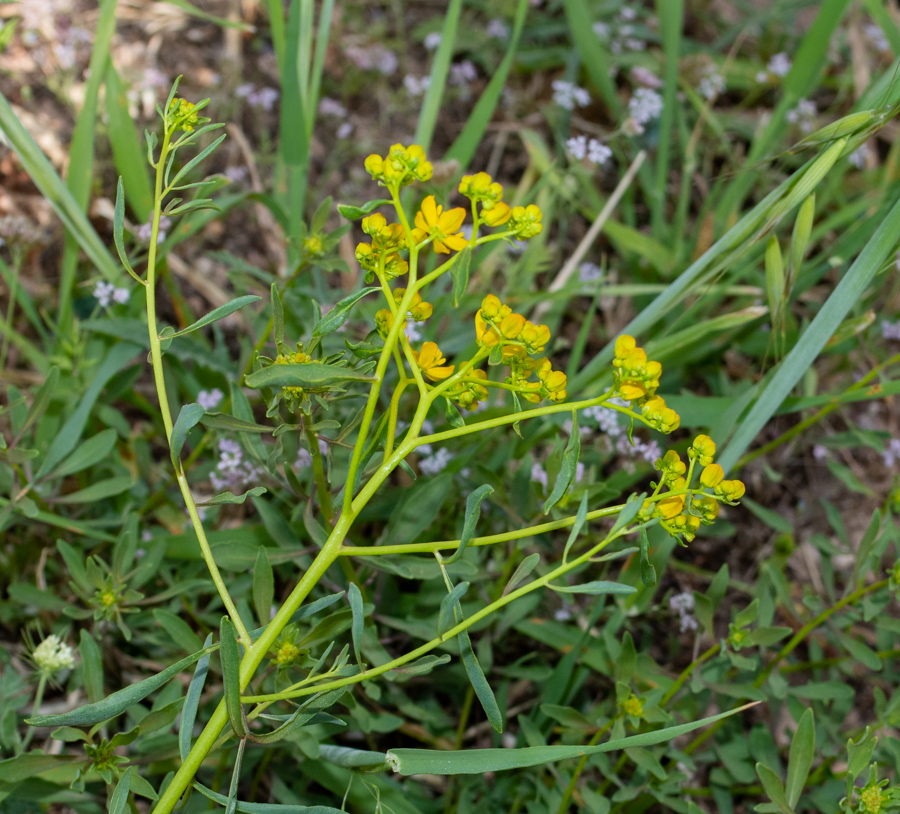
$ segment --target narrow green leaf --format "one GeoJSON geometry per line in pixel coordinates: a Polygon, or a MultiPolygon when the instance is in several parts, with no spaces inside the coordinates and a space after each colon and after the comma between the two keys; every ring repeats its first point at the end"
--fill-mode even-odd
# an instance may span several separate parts
{"type": "Polygon", "coordinates": [[[240,660],[239,646],[236,639],[233,625],[228,616],[223,616],[220,625],[220,658],[223,672],[224,698],[230,724],[238,738],[247,738],[247,729],[240,699],[240,680],[239,676],[240,660]]]}
{"type": "Polygon", "coordinates": [[[204,408],[195,402],[182,406],[172,431],[170,441],[170,453],[173,464],[177,469],[179,465],[180,454],[189,430],[198,424],[205,412],[204,408]]]}
{"type": "Polygon", "coordinates": [[[630,495],[623,508],[619,513],[610,532],[610,537],[629,524],[637,515],[641,508],[646,497],[646,493],[642,493],[638,495],[634,494],[630,495]]]}
{"type": "Polygon", "coordinates": [[[462,6],[462,0],[449,0],[441,32],[441,42],[435,54],[429,78],[429,84],[421,109],[413,143],[420,145],[428,153],[440,110],[453,53],[462,6]]]}
{"type": "Polygon", "coordinates": [[[900,230],[900,202],[898,200],[856,260],[848,270],[766,386],[747,415],[743,417],[736,432],[717,460],[726,473],[732,468],[818,356],[825,344],[865,291],[895,246],[896,236],[900,230]]]}
{"type": "MultiPolygon", "coordinates": [[[[185,164],[172,180],[169,184],[170,188],[175,188],[180,180],[214,151],[226,138],[226,134],[222,134],[204,149],[185,164]]],[[[225,127],[221,123],[218,127],[225,127]]]]}
{"type": "Polygon", "coordinates": [[[246,492],[236,496],[232,492],[228,491],[215,496],[209,500],[196,504],[199,506],[206,506],[226,504],[243,504],[248,497],[256,497],[260,496],[268,491],[265,487],[258,486],[252,488],[246,492]]]}
{"type": "MultiPolygon", "coordinates": [[[[67,420],[52,442],[34,479],[41,478],[54,467],[76,447],[96,401],[108,381],[130,362],[140,351],[140,346],[127,342],[121,342],[114,345],[97,370],[88,388],[82,395],[75,411],[67,420]]],[[[0,119],[0,129],[4,125],[0,119]]]]}
{"type": "Polygon", "coordinates": [[[509,593],[531,573],[540,561],[540,554],[534,553],[525,558],[516,569],[503,591],[504,596],[509,593]]]}
{"type": "Polygon", "coordinates": [[[438,656],[430,654],[409,663],[393,669],[388,673],[388,677],[394,677],[396,673],[405,677],[428,674],[434,669],[451,661],[451,657],[448,653],[438,656]]]}
{"type": "Polygon", "coordinates": [[[646,587],[654,587],[657,583],[657,576],[655,567],[652,563],[649,556],[649,536],[646,528],[640,528],[640,558],[642,582],[646,587]]]}
{"type": "Polygon", "coordinates": [[[793,810],[787,800],[781,780],[775,772],[767,766],[761,763],[756,763],[756,770],[766,794],[779,809],[784,814],[793,814],[793,810]]]}
{"type": "Polygon", "coordinates": [[[467,168],[489,125],[506,84],[507,78],[512,67],[529,7],[529,0],[518,0],[513,28],[504,58],[491,77],[490,81],[476,104],[469,114],[461,132],[444,156],[444,161],[457,160],[463,169],[467,168]]]}
{"type": "Polygon", "coordinates": [[[460,582],[442,599],[439,610],[438,621],[438,635],[442,636],[445,631],[453,627],[455,623],[453,622],[454,610],[457,608],[459,601],[469,588],[469,582],[460,582]]]}
{"type": "Polygon", "coordinates": [[[875,748],[879,739],[873,736],[868,725],[862,735],[855,743],[852,738],[847,740],[848,764],[848,777],[851,782],[855,782],[856,778],[870,765],[875,748]]]}
{"type": "Polygon", "coordinates": [[[22,424],[16,432],[21,435],[39,418],[43,415],[56,391],[59,379],[60,371],[58,367],[54,366],[49,370],[43,383],[35,395],[31,405],[22,424]]]}
{"type": "Polygon", "coordinates": [[[468,284],[472,254],[472,246],[468,246],[459,254],[458,258],[450,270],[452,281],[452,289],[453,303],[454,307],[459,307],[466,290],[468,284]]]}
{"type": "Polygon", "coordinates": [[[633,586],[623,584],[609,581],[592,581],[590,582],[572,586],[559,586],[548,583],[548,587],[555,591],[563,593],[573,593],[595,595],[613,594],[618,595],[626,595],[635,593],[638,590],[633,586]]]}
{"type": "Polygon", "coordinates": [[[31,752],[0,761],[0,776],[6,784],[17,784],[35,778],[44,772],[73,764],[77,762],[83,763],[84,757],[53,755],[47,755],[36,752],[31,752]]]}
{"type": "Polygon", "coordinates": [[[234,814],[237,804],[237,794],[244,751],[246,746],[247,738],[242,738],[239,742],[229,790],[229,794],[225,809],[225,814],[234,814]]]}
{"type": "Polygon", "coordinates": [[[120,175],[117,184],[116,203],[115,203],[113,227],[114,244],[121,263],[127,272],[138,281],[144,282],[131,266],[124,243],[124,210],[125,200],[123,182],[120,175]]]}
{"type": "Polygon", "coordinates": [[[192,324],[185,328],[172,334],[167,335],[167,338],[174,338],[186,335],[229,315],[249,304],[260,300],[261,297],[254,295],[245,295],[222,305],[210,312],[192,324]]]}
{"type": "Polygon", "coordinates": [[[81,490],[57,497],[54,502],[64,504],[79,504],[96,502],[119,494],[131,488],[135,482],[130,475],[112,477],[92,484],[81,490]]]}
{"type": "Polygon", "coordinates": [[[211,633],[206,636],[203,650],[206,654],[199,659],[187,691],[181,715],[179,734],[179,749],[182,762],[186,759],[191,747],[193,730],[208,669],[212,639],[211,633]]]}
{"type": "Polygon", "coordinates": [[[129,112],[127,96],[114,66],[110,60],[107,68],[105,90],[105,96],[109,135],[115,168],[124,186],[125,197],[139,222],[143,223],[149,219],[153,203],[153,194],[148,174],[148,168],[142,147],[139,133],[129,112]]]}
{"type": "Polygon", "coordinates": [[[283,387],[288,386],[314,388],[352,381],[376,381],[372,377],[353,369],[325,363],[309,363],[271,365],[246,376],[245,386],[256,389],[266,387],[283,387]]]}
{"type": "MultiPolygon", "coordinates": [[[[316,805],[308,806],[289,804],[259,803],[252,803],[236,801],[236,811],[246,814],[345,814],[342,810],[327,806],[316,805]]],[[[194,782],[193,787],[210,800],[224,807],[228,802],[228,798],[211,790],[198,782],[194,782]]]]}
{"type": "Polygon", "coordinates": [[[360,207],[344,204],[338,204],[337,209],[341,216],[348,220],[357,220],[371,213],[380,206],[392,204],[391,199],[377,199],[369,201],[360,207]]]}
{"type": "Polygon", "coordinates": [[[273,282],[270,289],[270,294],[272,310],[273,330],[273,337],[279,353],[284,342],[284,311],[283,304],[277,283],[273,282]]]}
{"type": "Polygon", "coordinates": [[[816,752],[816,743],[814,717],[813,709],[809,708],[803,714],[791,742],[785,788],[788,805],[793,808],[799,800],[814,760],[816,752]]]}
{"type": "MultiPolygon", "coordinates": [[[[271,619],[271,610],[274,597],[274,574],[265,547],[261,546],[258,551],[253,573],[252,596],[255,609],[261,625],[265,626],[271,619]]],[[[242,498],[246,497],[245,493],[242,498]]]]}
{"type": "MultiPolygon", "coordinates": [[[[493,729],[499,733],[503,731],[503,723],[502,716],[493,691],[488,682],[475,654],[467,631],[463,630],[459,636],[459,643],[462,660],[473,689],[493,729]]],[[[460,622],[462,616],[460,611],[460,622]]]]}
{"type": "Polygon", "coordinates": [[[371,293],[380,290],[376,287],[366,287],[346,297],[340,301],[320,320],[316,324],[311,335],[315,337],[322,336],[332,333],[342,326],[348,319],[353,306],[364,297],[371,293]]]}
{"type": "Polygon", "coordinates": [[[365,672],[361,655],[361,642],[364,628],[365,618],[362,595],[356,583],[351,582],[348,589],[347,595],[351,610],[352,616],[351,634],[355,657],[361,671],[365,672]]]}
{"type": "Polygon", "coordinates": [[[577,465],[580,454],[580,433],[578,422],[577,411],[572,412],[572,426],[567,444],[564,451],[561,468],[551,493],[543,505],[542,510],[545,515],[551,510],[568,491],[574,482],[577,471],[577,465]]]}
{"type": "Polygon", "coordinates": [[[80,632],[79,655],[82,671],[82,679],[89,702],[96,703],[104,697],[103,686],[103,674],[102,653],[100,647],[92,635],[83,627],[80,632]]]}
{"type": "Polygon", "coordinates": [[[485,484],[472,491],[467,498],[463,529],[459,545],[453,555],[444,561],[448,564],[456,562],[462,555],[474,534],[476,525],[480,516],[482,502],[495,491],[492,486],[485,484]]]}
{"type": "Polygon", "coordinates": [[[86,705],[66,713],[31,717],[25,722],[34,726],[89,726],[106,721],[120,714],[158,689],[187,667],[193,664],[216,647],[200,650],[157,674],[113,693],[101,701],[86,705]]]}
{"type": "Polygon", "coordinates": [[[206,412],[201,419],[201,423],[208,428],[221,430],[229,432],[272,433],[275,428],[240,419],[228,414],[217,412],[206,412]]]}
{"type": "Polygon", "coordinates": [[[48,477],[57,478],[62,478],[94,466],[104,459],[114,447],[118,436],[115,429],[110,428],[101,432],[87,440],[73,451],[48,477]]]}
{"type": "Polygon", "coordinates": [[[490,749],[471,749],[451,752],[439,750],[413,749],[392,749],[387,752],[387,759],[393,771],[405,776],[419,774],[455,775],[460,774],[482,774],[489,771],[501,771],[535,766],[550,762],[583,757],[588,755],[671,742],[678,737],[755,706],[751,703],[705,718],[680,725],[609,741],[595,746],[573,745],[561,745],[530,747],[515,749],[494,748],[490,749]]]}
{"type": "Polygon", "coordinates": [[[594,20],[584,0],[564,0],[563,4],[571,37],[592,82],[600,92],[605,102],[617,117],[622,107],[615,90],[611,75],[612,64],[609,53],[601,44],[593,29],[594,20]]]}
{"type": "Polygon", "coordinates": [[[127,804],[129,796],[132,775],[135,771],[134,767],[129,767],[122,775],[110,799],[108,811],[108,814],[123,814],[127,804]]]}
{"type": "Polygon", "coordinates": [[[571,531],[564,548],[563,557],[563,563],[567,561],[568,554],[571,548],[581,531],[586,521],[587,508],[588,504],[588,496],[586,491],[583,496],[577,512],[575,522],[572,527],[571,531]]]}

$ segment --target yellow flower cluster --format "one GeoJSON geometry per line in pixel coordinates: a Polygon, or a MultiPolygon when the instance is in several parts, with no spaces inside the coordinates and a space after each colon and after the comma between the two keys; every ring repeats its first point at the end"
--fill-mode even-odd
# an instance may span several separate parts
{"type": "Polygon", "coordinates": [[[661,474],[661,480],[671,494],[656,503],[645,501],[641,513],[645,520],[655,516],[660,519],[662,526],[673,536],[692,541],[700,525],[712,525],[719,513],[719,501],[735,504],[745,492],[745,485],[739,480],[725,481],[722,467],[712,462],[717,445],[705,434],[696,437],[688,451],[692,472],[695,465],[703,466],[699,479],[702,489],[712,489],[714,496],[690,494],[685,476],[687,468],[676,451],[671,450],[655,462],[655,467],[661,474]]]}
{"type": "Polygon", "coordinates": [[[180,129],[186,132],[192,132],[199,122],[199,118],[195,109],[195,105],[182,98],[174,98],[170,104],[167,118],[169,123],[175,130],[180,129]]]}
{"type": "Polygon", "coordinates": [[[664,433],[670,433],[680,426],[680,418],[675,411],[667,407],[663,398],[655,395],[662,369],[659,362],[648,360],[645,350],[637,346],[634,338],[628,335],[622,335],[616,340],[613,363],[617,395],[639,407],[647,423],[652,427],[664,433]]]}
{"type": "MultiPolygon", "coordinates": [[[[432,304],[424,301],[418,292],[414,292],[407,315],[417,322],[424,322],[434,313],[432,304]]],[[[375,317],[376,327],[382,338],[386,338],[394,322],[392,312],[386,309],[382,309],[377,312],[375,317]]],[[[406,292],[406,288],[398,288],[391,292],[394,300],[399,307],[406,292]]]]}
{"type": "Polygon", "coordinates": [[[378,272],[391,280],[408,272],[408,263],[400,256],[399,251],[406,248],[406,241],[402,225],[398,223],[388,224],[384,216],[378,212],[363,219],[362,224],[363,231],[372,238],[371,244],[361,243],[357,245],[355,253],[356,260],[367,273],[366,278],[367,282],[371,282],[373,273],[378,272]]]}
{"type": "Polygon", "coordinates": [[[474,203],[481,203],[480,218],[487,225],[492,227],[501,225],[510,220],[511,212],[510,206],[502,201],[503,189],[502,185],[493,181],[490,175],[485,172],[480,172],[474,175],[466,175],[462,177],[458,189],[461,194],[468,198],[474,203]]]}
{"type": "Polygon", "coordinates": [[[427,181],[432,177],[433,171],[432,164],[426,160],[423,148],[417,144],[406,147],[399,143],[391,146],[388,155],[384,157],[374,154],[368,156],[365,161],[365,167],[375,180],[390,188],[398,189],[399,187],[411,184],[417,181],[427,181]]]}
{"type": "Polygon", "coordinates": [[[485,297],[479,310],[476,314],[476,340],[481,347],[490,350],[500,346],[502,350],[502,360],[510,366],[511,374],[506,381],[515,386],[527,401],[536,403],[543,399],[562,401],[566,396],[566,375],[562,372],[553,370],[550,361],[546,358],[538,360],[529,358],[529,354],[541,353],[550,338],[550,329],[545,325],[535,325],[503,303],[492,293],[485,297]],[[536,375],[538,381],[529,381],[532,374],[536,375]]]}

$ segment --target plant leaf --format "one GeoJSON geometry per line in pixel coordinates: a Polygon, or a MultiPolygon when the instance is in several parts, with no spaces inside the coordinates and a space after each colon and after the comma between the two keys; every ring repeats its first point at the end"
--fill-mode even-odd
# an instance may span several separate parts
{"type": "Polygon", "coordinates": [[[240,660],[239,647],[235,636],[234,627],[229,617],[223,615],[220,625],[220,656],[223,673],[224,691],[224,698],[229,720],[234,731],[238,738],[246,738],[247,730],[240,699],[240,680],[239,676],[240,660]]]}
{"type": "Polygon", "coordinates": [[[376,381],[373,377],[349,368],[323,363],[300,363],[298,364],[284,364],[272,365],[248,375],[245,380],[246,386],[255,389],[266,387],[294,387],[317,388],[350,381],[376,381]]]}
{"type": "Polygon", "coordinates": [[[351,582],[347,593],[352,615],[351,634],[355,657],[361,671],[365,672],[362,661],[360,648],[362,636],[364,628],[365,619],[362,595],[359,588],[355,582],[351,582]]]}
{"type": "Polygon", "coordinates": [[[198,423],[205,413],[205,409],[197,403],[190,403],[182,407],[173,427],[170,440],[170,447],[171,459],[176,469],[178,469],[181,450],[186,440],[188,431],[198,423]]]}
{"type": "Polygon", "coordinates": [[[803,714],[791,742],[785,788],[788,805],[793,808],[798,802],[809,774],[815,755],[816,738],[815,733],[814,714],[812,709],[808,708],[803,714]]]}
{"type": "Polygon", "coordinates": [[[563,593],[580,593],[592,595],[614,594],[619,595],[626,595],[635,593],[638,590],[632,586],[609,581],[593,581],[572,586],[559,586],[548,583],[548,587],[555,591],[563,593]]]}
{"type": "Polygon", "coordinates": [[[469,273],[472,255],[472,246],[467,246],[458,256],[458,258],[450,270],[450,274],[452,279],[452,289],[453,303],[454,307],[458,307],[465,293],[469,279],[469,273]]]}
{"type": "Polygon", "coordinates": [[[360,300],[369,294],[379,290],[377,287],[365,287],[341,300],[321,319],[315,325],[312,332],[313,337],[323,336],[335,331],[343,325],[348,319],[353,306],[360,300]]]}
{"type": "Polygon", "coordinates": [[[578,424],[577,411],[573,411],[572,426],[567,444],[564,451],[561,468],[551,493],[543,505],[542,510],[545,515],[549,513],[550,509],[564,496],[574,482],[577,471],[577,465],[580,454],[580,432],[578,424]]]}
{"type": "Polygon", "coordinates": [[[466,508],[463,529],[459,545],[455,553],[444,561],[447,565],[456,562],[462,555],[469,542],[474,534],[476,525],[480,516],[482,503],[486,497],[494,492],[493,487],[485,483],[469,494],[466,501],[466,508]]]}
{"type": "Polygon", "coordinates": [[[368,201],[361,207],[345,204],[338,204],[337,209],[341,216],[348,220],[357,220],[369,214],[380,206],[387,205],[393,202],[389,199],[377,199],[368,201]]]}
{"type": "Polygon", "coordinates": [[[251,303],[261,300],[261,297],[254,295],[245,295],[232,300],[215,309],[187,327],[181,330],[171,334],[167,334],[166,339],[176,338],[188,334],[225,317],[251,303]]]}

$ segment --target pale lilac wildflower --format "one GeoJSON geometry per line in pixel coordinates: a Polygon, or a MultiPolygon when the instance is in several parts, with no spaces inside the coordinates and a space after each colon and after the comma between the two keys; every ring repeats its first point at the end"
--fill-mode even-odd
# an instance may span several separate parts
{"type": "Polygon", "coordinates": [[[206,410],[213,410],[218,406],[224,397],[223,392],[216,387],[211,390],[201,390],[197,396],[197,403],[206,410]]]}
{"type": "Polygon", "coordinates": [[[449,71],[449,80],[450,84],[458,86],[465,86],[477,79],[477,72],[475,67],[470,60],[464,60],[463,62],[451,64],[449,71]]]}
{"type": "Polygon", "coordinates": [[[629,101],[628,110],[630,118],[638,124],[643,125],[659,117],[663,109],[663,100],[659,93],[646,88],[637,88],[629,101]]]}
{"type": "Polygon", "coordinates": [[[825,460],[828,456],[828,448],[821,444],[815,444],[812,449],[812,453],[815,460],[825,460]]]}
{"type": "Polygon", "coordinates": [[[570,154],[577,160],[583,160],[587,154],[587,140],[586,136],[580,135],[569,138],[566,142],[566,147],[570,154]]]}
{"type": "Polygon", "coordinates": [[[693,614],[695,603],[693,594],[689,592],[684,592],[670,597],[669,602],[669,606],[671,611],[678,614],[679,620],[680,632],[684,633],[689,630],[697,630],[699,624],[693,614]]]}
{"type": "Polygon", "coordinates": [[[882,320],[881,327],[882,337],[887,340],[895,340],[900,341],[900,320],[894,323],[892,323],[886,320],[882,320]]]}
{"type": "Polygon", "coordinates": [[[703,70],[703,75],[697,86],[697,90],[698,94],[708,101],[712,101],[716,97],[725,89],[725,79],[718,71],[714,65],[709,65],[703,70]]]}
{"type": "MultiPolygon", "coordinates": [[[[147,223],[142,225],[137,229],[135,236],[138,241],[144,243],[149,243],[152,236],[152,219],[147,223]]],[[[159,227],[157,243],[162,242],[166,237],[168,229],[171,227],[172,222],[170,218],[161,214],[159,222],[159,227]]]]}
{"type": "Polygon", "coordinates": [[[100,306],[106,309],[113,302],[122,304],[128,301],[130,294],[128,290],[123,288],[117,288],[111,283],[104,281],[98,282],[93,292],[93,296],[97,299],[100,306]]]}
{"type": "Polygon", "coordinates": [[[435,50],[440,46],[442,39],[442,32],[431,32],[424,38],[424,45],[427,50],[435,50]]]}
{"type": "Polygon", "coordinates": [[[555,80],[552,82],[553,94],[553,99],[557,104],[566,109],[571,111],[578,107],[586,107],[590,102],[590,96],[587,90],[565,80],[555,80]]]}
{"type": "Polygon", "coordinates": [[[619,13],[619,17],[624,20],[635,20],[637,17],[637,11],[629,6],[623,6],[619,13]]]}
{"type": "Polygon", "coordinates": [[[601,22],[596,22],[593,26],[593,30],[595,34],[602,42],[606,43],[609,41],[611,34],[610,26],[608,24],[601,22]]]}
{"type": "Polygon", "coordinates": [[[886,52],[890,50],[890,45],[882,29],[878,24],[870,23],[862,26],[866,36],[875,48],[882,52],[886,52]]]}
{"type": "Polygon", "coordinates": [[[534,463],[531,470],[530,480],[541,485],[543,489],[546,489],[548,485],[548,474],[540,463],[534,463]]]}
{"type": "Polygon", "coordinates": [[[210,475],[210,481],[214,489],[218,491],[228,490],[236,493],[255,483],[263,475],[263,471],[249,461],[244,460],[242,447],[238,442],[228,439],[221,439],[218,444],[220,456],[215,470],[210,475]]]}
{"type": "Polygon", "coordinates": [[[780,52],[771,57],[764,71],[759,72],[756,77],[758,82],[767,82],[771,76],[780,77],[786,76],[790,70],[792,66],[791,60],[785,52],[780,52]]]}
{"type": "Polygon", "coordinates": [[[796,124],[803,133],[810,133],[815,127],[815,117],[817,113],[817,109],[815,103],[810,100],[804,99],[800,99],[796,107],[788,111],[786,115],[786,120],[791,124],[796,124]]]}
{"type": "Polygon", "coordinates": [[[319,104],[319,114],[327,116],[333,116],[341,118],[346,117],[348,111],[341,103],[334,99],[327,97],[323,97],[319,104]]]}
{"type": "Polygon", "coordinates": [[[224,170],[224,174],[226,178],[233,183],[240,183],[247,179],[248,171],[246,167],[234,166],[233,167],[229,167],[224,170]]]}
{"type": "Polygon", "coordinates": [[[323,437],[319,436],[317,439],[317,444],[319,451],[320,455],[325,456],[327,455],[329,448],[329,444],[327,440],[323,437]]]}
{"type": "Polygon", "coordinates": [[[654,89],[659,89],[663,87],[663,81],[647,68],[638,66],[631,69],[630,74],[632,80],[644,86],[654,89]]]}
{"type": "Polygon", "coordinates": [[[890,440],[883,454],[885,466],[892,468],[900,464],[900,439],[894,439],[890,440]]]}
{"type": "Polygon", "coordinates": [[[263,109],[269,113],[280,96],[278,89],[263,87],[250,93],[247,97],[247,101],[251,106],[263,109]]]}
{"type": "Polygon", "coordinates": [[[358,67],[363,70],[376,70],[386,76],[392,75],[398,67],[398,59],[395,53],[380,44],[376,44],[367,48],[358,46],[350,46],[345,49],[346,56],[358,67]]]}
{"type": "Polygon", "coordinates": [[[506,40],[509,36],[509,27],[501,20],[497,18],[490,20],[486,28],[486,33],[488,37],[500,40],[506,40]]]}
{"type": "Polygon", "coordinates": [[[339,139],[345,139],[349,137],[352,133],[354,129],[354,125],[349,122],[343,122],[338,128],[336,132],[336,137],[339,139]]]}
{"type": "Polygon", "coordinates": [[[587,155],[588,160],[596,165],[601,166],[605,164],[612,155],[612,150],[606,145],[596,139],[589,139],[587,155]]]}
{"type": "Polygon", "coordinates": [[[863,169],[871,153],[869,145],[864,143],[847,157],[850,164],[858,169],[863,169]]]}
{"type": "Polygon", "coordinates": [[[419,461],[419,467],[423,475],[435,475],[443,471],[452,459],[454,455],[447,449],[443,447],[436,451],[434,454],[419,461]]]}
{"type": "Polygon", "coordinates": [[[255,88],[255,83],[245,83],[236,87],[234,93],[239,98],[247,98],[250,94],[254,92],[255,88]]]}
{"type": "Polygon", "coordinates": [[[298,449],[298,451],[296,459],[294,463],[294,469],[307,469],[312,466],[312,454],[306,449],[302,447],[298,449]]]}
{"type": "Polygon", "coordinates": [[[599,265],[589,262],[584,262],[579,267],[579,281],[582,283],[592,283],[597,282],[603,278],[603,270],[599,265]]]}
{"type": "Polygon", "coordinates": [[[576,470],[574,480],[575,484],[576,483],[580,482],[583,478],[585,471],[585,465],[579,460],[576,464],[576,470]]]}
{"type": "Polygon", "coordinates": [[[430,84],[430,77],[427,76],[418,78],[408,73],[404,78],[403,83],[406,90],[410,96],[416,97],[423,96],[427,90],[430,84]]]}
{"type": "Polygon", "coordinates": [[[414,319],[409,316],[408,317],[405,329],[405,333],[408,341],[412,343],[420,341],[422,338],[422,334],[420,330],[417,326],[414,319]]]}

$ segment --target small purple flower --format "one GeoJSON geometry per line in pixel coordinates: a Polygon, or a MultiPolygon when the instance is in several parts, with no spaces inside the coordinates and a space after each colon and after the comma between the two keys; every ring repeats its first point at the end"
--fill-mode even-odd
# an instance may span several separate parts
{"type": "Polygon", "coordinates": [[[197,396],[197,403],[206,410],[212,410],[217,407],[224,397],[223,392],[216,387],[211,390],[201,390],[197,396]]]}

